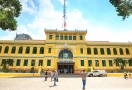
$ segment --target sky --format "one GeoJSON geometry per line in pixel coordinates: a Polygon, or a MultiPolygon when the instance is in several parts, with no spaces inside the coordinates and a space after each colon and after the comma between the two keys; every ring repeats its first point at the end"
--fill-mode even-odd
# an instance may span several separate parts
{"type": "MultiPolygon", "coordinates": [[[[67,30],[87,30],[86,40],[89,41],[101,41],[120,42],[132,42],[132,16],[131,16],[124,21],[122,21],[122,17],[118,16],[114,6],[113,7],[109,1],[110,0],[66,0],[66,6],[67,26],[67,30]]],[[[9,30],[4,31],[0,29],[0,40],[14,40],[17,32],[17,34],[21,34],[23,33],[28,34],[35,40],[44,40],[46,39],[44,31],[46,29],[52,29],[63,30],[62,25],[63,10],[63,6],[64,0],[20,0],[20,1],[22,5],[22,10],[20,15],[17,19],[17,24],[18,26],[16,31],[7,31],[9,30]]]]}

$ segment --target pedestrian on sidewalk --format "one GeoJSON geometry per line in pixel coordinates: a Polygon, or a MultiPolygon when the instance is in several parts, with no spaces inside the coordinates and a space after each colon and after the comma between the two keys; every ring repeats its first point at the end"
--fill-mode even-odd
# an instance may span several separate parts
{"type": "Polygon", "coordinates": [[[50,69],[46,70],[45,75],[45,81],[47,81],[48,75],[48,70],[50,69]]]}
{"type": "Polygon", "coordinates": [[[86,75],[87,77],[85,70],[83,68],[83,72],[82,70],[81,74],[83,86],[83,90],[85,90],[86,80],[86,75]]]}
{"type": "Polygon", "coordinates": [[[53,78],[54,72],[54,71],[55,70],[51,71],[51,83],[53,78]]]}
{"type": "Polygon", "coordinates": [[[56,86],[56,81],[58,77],[58,73],[56,69],[54,72],[53,78],[54,76],[54,86],[56,86]]]}
{"type": "Polygon", "coordinates": [[[127,72],[125,70],[124,74],[124,78],[127,79],[127,72]]]}

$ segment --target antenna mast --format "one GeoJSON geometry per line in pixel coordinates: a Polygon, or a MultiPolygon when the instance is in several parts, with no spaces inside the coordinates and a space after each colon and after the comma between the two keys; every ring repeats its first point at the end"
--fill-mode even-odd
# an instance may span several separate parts
{"type": "Polygon", "coordinates": [[[64,0],[64,4],[63,11],[63,16],[64,20],[63,18],[64,21],[63,26],[64,24],[64,31],[68,30],[67,29],[66,16],[66,0],[64,0]]]}

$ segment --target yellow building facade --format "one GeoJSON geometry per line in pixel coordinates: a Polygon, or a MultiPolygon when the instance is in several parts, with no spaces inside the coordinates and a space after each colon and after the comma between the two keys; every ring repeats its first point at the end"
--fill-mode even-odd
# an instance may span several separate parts
{"type": "MultiPolygon", "coordinates": [[[[92,67],[95,69],[102,69],[107,71],[108,72],[115,71],[121,68],[117,65],[112,63],[115,58],[122,58],[126,60],[132,58],[132,44],[128,42],[128,43],[117,42],[99,41],[86,41],[86,38],[87,30],[73,30],[69,31],[55,30],[45,29],[44,31],[46,35],[46,40],[0,40],[0,65],[5,59],[10,59],[14,60],[13,66],[9,66],[9,69],[20,72],[24,71],[26,72],[30,72],[31,68],[34,67],[36,72],[40,72],[41,69],[48,70],[46,69],[52,70],[59,69],[62,74],[66,69],[69,73],[79,73],[83,69],[87,70],[87,69],[92,67]]],[[[128,70],[132,69],[132,64],[128,63],[127,65],[126,63],[126,69],[128,70]]],[[[2,69],[2,66],[0,66],[0,69],[2,69]]]]}

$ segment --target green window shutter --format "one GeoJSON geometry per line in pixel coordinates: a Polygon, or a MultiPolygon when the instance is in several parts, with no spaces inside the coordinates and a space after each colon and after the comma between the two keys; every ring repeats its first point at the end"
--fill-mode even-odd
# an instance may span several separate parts
{"type": "Polygon", "coordinates": [[[22,60],[18,59],[16,65],[16,66],[20,66],[21,61],[22,60]]]}
{"type": "Polygon", "coordinates": [[[68,36],[66,36],[65,35],[64,40],[68,40],[68,36]]]}
{"type": "Polygon", "coordinates": [[[59,40],[59,36],[57,34],[56,36],[56,40],[59,40]]]}
{"type": "Polygon", "coordinates": [[[16,50],[16,47],[12,47],[12,49],[11,53],[14,54],[16,50]]]}
{"type": "Polygon", "coordinates": [[[51,60],[47,60],[47,66],[51,66],[51,60]]]}
{"type": "Polygon", "coordinates": [[[73,40],[76,40],[76,36],[73,36],[73,40]]]}
{"type": "Polygon", "coordinates": [[[91,54],[91,49],[89,48],[87,48],[87,54],[91,54]]]}
{"type": "Polygon", "coordinates": [[[97,48],[94,48],[94,54],[97,55],[98,53],[97,48]]]}
{"type": "Polygon", "coordinates": [[[101,55],[104,55],[104,49],[102,48],[100,48],[101,55]]]}
{"type": "Polygon", "coordinates": [[[2,46],[0,46],[0,54],[2,50],[2,46]]]}
{"type": "Polygon", "coordinates": [[[130,55],[129,50],[127,47],[125,50],[126,51],[126,55],[130,55]]]}
{"type": "Polygon", "coordinates": [[[106,61],[104,60],[102,60],[102,66],[105,67],[106,65],[106,61]]]}
{"type": "Polygon", "coordinates": [[[109,66],[113,66],[112,61],[113,60],[109,60],[109,66]]]}
{"type": "Polygon", "coordinates": [[[23,50],[23,47],[19,47],[19,52],[17,53],[22,54],[23,50]]]}
{"type": "Polygon", "coordinates": [[[72,40],[72,36],[69,36],[69,40],[72,40]]]}
{"type": "Polygon", "coordinates": [[[24,60],[24,66],[28,66],[28,60],[24,60]]]}
{"type": "Polygon", "coordinates": [[[38,66],[43,66],[43,60],[39,60],[38,66]]]}
{"type": "Polygon", "coordinates": [[[116,48],[113,48],[113,51],[114,55],[117,55],[117,51],[116,48]]]}
{"type": "Polygon", "coordinates": [[[4,52],[4,53],[8,53],[9,48],[10,47],[6,46],[4,52]]]}
{"type": "Polygon", "coordinates": [[[49,35],[49,39],[52,40],[52,35],[49,35]]]}
{"type": "Polygon", "coordinates": [[[51,48],[48,48],[48,53],[51,53],[51,48]]]}
{"type": "Polygon", "coordinates": [[[27,47],[26,50],[26,54],[29,54],[30,52],[30,47],[27,47]]]}
{"type": "Polygon", "coordinates": [[[63,40],[63,36],[60,36],[60,40],[63,40]]]}
{"type": "Polygon", "coordinates": [[[40,54],[44,54],[44,47],[41,47],[40,50],[40,54]]]}
{"type": "Polygon", "coordinates": [[[110,48],[107,48],[107,55],[111,55],[111,53],[110,48]]]}
{"type": "Polygon", "coordinates": [[[35,60],[32,60],[31,62],[31,66],[35,66],[35,60]]]}
{"type": "Polygon", "coordinates": [[[83,48],[80,48],[80,53],[83,54],[83,48]]]}
{"type": "Polygon", "coordinates": [[[88,60],[88,66],[92,66],[92,60],[88,60]]]}
{"type": "Polygon", "coordinates": [[[81,66],[84,66],[84,60],[81,60],[81,66]]]}
{"type": "Polygon", "coordinates": [[[83,40],[83,38],[84,37],[80,36],[80,40],[83,40]]]}

